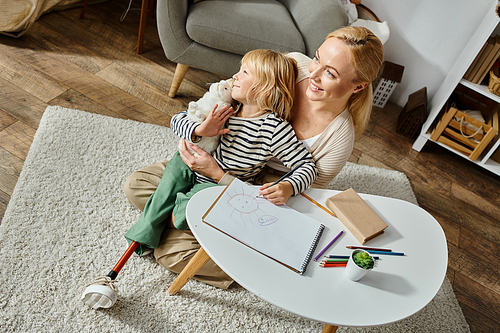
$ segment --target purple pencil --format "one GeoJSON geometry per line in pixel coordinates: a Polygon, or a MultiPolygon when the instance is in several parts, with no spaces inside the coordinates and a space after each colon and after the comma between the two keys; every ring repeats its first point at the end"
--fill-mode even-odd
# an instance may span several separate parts
{"type": "Polygon", "coordinates": [[[329,243],[327,245],[314,259],[314,261],[317,261],[326,250],[341,236],[344,231],[342,229],[337,236],[335,236],[333,240],[329,243]]]}

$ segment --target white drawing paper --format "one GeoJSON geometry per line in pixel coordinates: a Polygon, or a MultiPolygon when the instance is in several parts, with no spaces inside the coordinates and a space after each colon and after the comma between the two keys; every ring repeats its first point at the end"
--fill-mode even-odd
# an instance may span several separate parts
{"type": "Polygon", "coordinates": [[[236,178],[226,189],[221,196],[204,217],[205,222],[254,249],[302,273],[305,269],[311,257],[324,226],[319,222],[285,205],[277,206],[262,197],[258,197],[259,188],[246,184],[236,178]]]}

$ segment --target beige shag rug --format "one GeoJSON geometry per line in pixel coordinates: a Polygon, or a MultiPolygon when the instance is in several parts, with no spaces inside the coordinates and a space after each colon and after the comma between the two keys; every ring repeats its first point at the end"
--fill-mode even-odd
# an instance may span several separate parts
{"type": "MultiPolygon", "coordinates": [[[[118,277],[119,295],[117,303],[110,309],[93,310],[79,300],[84,288],[99,275],[107,275],[127,247],[123,235],[139,216],[139,211],[129,204],[122,191],[123,183],[130,173],[149,164],[170,158],[176,149],[177,138],[169,128],[56,107],[47,107],[0,227],[0,332],[288,332],[321,332],[323,324],[296,316],[267,303],[240,287],[221,290],[192,280],[175,296],[168,296],[167,289],[177,275],[165,270],[150,257],[140,258],[134,255],[125,266],[118,277]]],[[[339,328],[339,332],[470,332],[447,278],[444,284],[433,301],[420,312],[402,321],[387,326],[370,328],[339,328]]],[[[331,185],[333,189],[342,190],[352,187],[359,192],[393,197],[417,203],[409,182],[403,173],[358,165],[349,163],[331,185]]]]}

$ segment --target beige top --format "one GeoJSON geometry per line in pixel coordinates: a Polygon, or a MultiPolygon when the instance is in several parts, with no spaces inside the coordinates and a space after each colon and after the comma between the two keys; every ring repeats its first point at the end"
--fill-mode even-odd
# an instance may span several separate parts
{"type": "MultiPolygon", "coordinates": [[[[335,118],[319,136],[315,142],[308,150],[312,155],[317,167],[319,173],[318,177],[311,187],[318,188],[325,188],[335,176],[339,173],[346,163],[352,152],[354,144],[355,133],[354,126],[350,113],[347,108],[335,118]]],[[[300,53],[295,52],[288,54],[297,61],[299,72],[297,83],[309,77],[309,71],[308,69],[311,59],[305,55],[300,53]]],[[[224,177],[219,182],[220,185],[226,185],[235,177],[226,173],[224,177]]]]}

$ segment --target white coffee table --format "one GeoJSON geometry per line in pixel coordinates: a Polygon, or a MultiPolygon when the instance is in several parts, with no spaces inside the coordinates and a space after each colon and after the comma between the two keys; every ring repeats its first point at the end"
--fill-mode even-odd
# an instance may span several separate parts
{"type": "MultiPolygon", "coordinates": [[[[406,201],[373,195],[359,194],[377,213],[389,225],[384,234],[363,245],[367,246],[391,248],[395,251],[406,253],[404,257],[381,255],[377,267],[358,282],[349,281],[344,274],[344,268],[319,268],[319,262],[311,261],[304,275],[300,275],[240,243],[201,221],[203,215],[224,188],[214,187],[198,192],[190,201],[187,207],[187,218],[190,229],[202,247],[169,289],[169,294],[174,294],[211,258],[223,270],[244,288],[272,304],[303,317],[327,324],[322,332],[334,332],[338,326],[376,326],[399,321],[419,311],[432,300],[440,288],[445,277],[447,266],[447,242],[441,226],[431,215],[421,208],[406,201]]],[[[326,227],[314,256],[341,230],[347,231],[324,254],[351,254],[346,245],[361,245],[338,219],[331,216],[301,195],[290,199],[287,205],[322,222],[326,227]]],[[[308,189],[305,193],[324,206],[327,198],[339,192],[331,190],[308,189]]]]}

